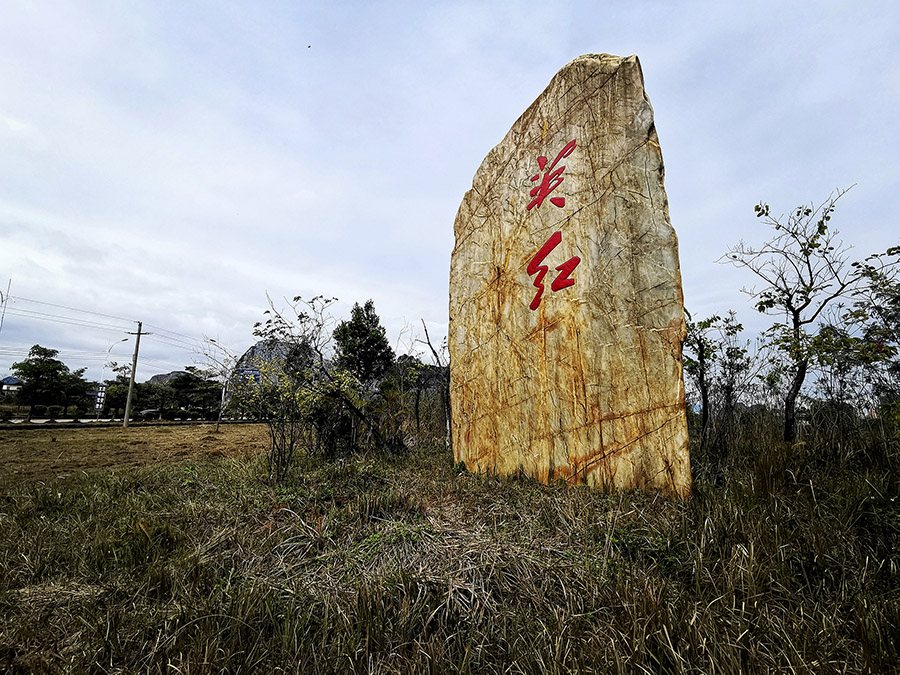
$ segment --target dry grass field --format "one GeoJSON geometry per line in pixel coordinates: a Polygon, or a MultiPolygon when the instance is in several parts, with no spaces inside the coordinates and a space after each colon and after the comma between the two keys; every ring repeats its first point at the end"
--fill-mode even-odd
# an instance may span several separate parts
{"type": "Polygon", "coordinates": [[[138,467],[218,455],[238,457],[259,453],[267,439],[265,425],[223,425],[219,433],[215,433],[215,423],[189,426],[137,426],[127,429],[117,427],[33,429],[8,428],[0,430],[0,485],[5,487],[27,481],[69,476],[75,473],[100,469],[138,467]]]}
{"type": "Polygon", "coordinates": [[[121,429],[0,431],[0,642],[0,672],[18,673],[845,673],[900,672],[900,466],[896,446],[852,453],[772,444],[722,463],[714,479],[699,478],[687,503],[648,494],[541,485],[523,476],[500,479],[456,469],[443,445],[422,445],[400,456],[354,455],[331,461],[300,457],[286,483],[266,482],[264,426],[229,426],[218,434],[203,426],[121,429]]]}

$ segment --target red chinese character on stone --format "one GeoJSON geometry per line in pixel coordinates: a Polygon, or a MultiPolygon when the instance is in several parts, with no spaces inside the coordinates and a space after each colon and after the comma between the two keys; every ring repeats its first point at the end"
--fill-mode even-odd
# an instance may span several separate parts
{"type": "MultiPolygon", "coordinates": [[[[544,173],[540,183],[530,191],[530,195],[535,198],[526,206],[528,210],[541,205],[544,199],[560,185],[564,179],[561,175],[565,169],[565,165],[556,167],[560,160],[570,155],[576,147],[576,140],[572,140],[563,149],[544,173]]],[[[565,197],[553,197],[549,199],[557,208],[565,205],[565,197]]],[[[547,158],[539,155],[538,162],[540,170],[544,172],[547,162],[547,158]]],[[[530,178],[532,182],[542,177],[539,173],[530,178]]]]}
{"type": "MultiPolygon", "coordinates": [[[[538,290],[530,306],[530,310],[536,310],[540,304],[544,288],[543,280],[550,266],[541,264],[545,259],[561,241],[562,235],[559,230],[550,237],[536,254],[529,264],[527,269],[529,276],[537,274],[533,284],[538,290]]],[[[551,284],[551,291],[555,292],[574,285],[575,280],[569,277],[580,262],[580,257],[575,256],[554,269],[560,272],[551,284]]]]}

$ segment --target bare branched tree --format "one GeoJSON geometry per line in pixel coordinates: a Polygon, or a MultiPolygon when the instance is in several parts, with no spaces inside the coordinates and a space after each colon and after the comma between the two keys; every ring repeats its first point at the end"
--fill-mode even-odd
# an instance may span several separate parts
{"type": "Polygon", "coordinates": [[[449,361],[446,337],[443,341],[439,349],[434,346],[430,338],[424,319],[423,318],[422,323],[425,334],[425,340],[419,341],[427,345],[432,354],[437,373],[441,379],[440,387],[442,407],[444,412],[445,426],[446,431],[445,440],[445,445],[448,450],[452,448],[451,418],[451,413],[449,393],[449,361]]]}
{"type": "Polygon", "coordinates": [[[216,339],[205,337],[198,347],[196,363],[212,375],[214,379],[222,384],[222,395],[217,418],[216,433],[220,431],[221,422],[229,391],[229,385],[232,378],[234,369],[237,363],[237,357],[231,350],[216,339]]]}
{"type": "Polygon", "coordinates": [[[764,284],[759,288],[741,289],[752,297],[759,312],[784,317],[766,332],[768,340],[787,356],[789,364],[787,384],[783,400],[784,420],[783,439],[788,442],[796,441],[796,403],[814,355],[814,330],[827,306],[840,299],[850,299],[859,296],[876,275],[897,264],[886,255],[870,256],[863,261],[851,262],[848,253],[850,248],[837,238],[838,232],[829,226],[837,202],[848,190],[838,190],[818,206],[812,204],[799,206],[786,216],[773,217],[768,204],[760,203],[754,207],[757,217],[775,230],[773,237],[758,247],[740,241],[720,261],[751,270],[764,284]]]}

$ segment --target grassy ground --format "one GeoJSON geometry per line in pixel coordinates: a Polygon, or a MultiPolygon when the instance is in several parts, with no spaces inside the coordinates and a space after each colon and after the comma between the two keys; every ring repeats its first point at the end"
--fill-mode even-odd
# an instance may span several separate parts
{"type": "Polygon", "coordinates": [[[0,488],[34,480],[56,477],[65,478],[77,473],[94,470],[158,465],[200,456],[224,454],[233,457],[257,454],[267,441],[267,434],[263,425],[227,425],[222,433],[216,434],[213,423],[183,427],[137,427],[126,430],[119,427],[35,429],[0,428],[0,488]]]}
{"type": "MultiPolygon", "coordinates": [[[[195,439],[177,440],[180,430],[169,430],[165,444],[184,442],[195,449],[146,466],[58,473],[56,469],[7,487],[0,500],[0,672],[64,672],[557,673],[584,672],[721,673],[750,672],[900,672],[900,484],[895,457],[831,462],[805,450],[771,451],[724,468],[715,482],[698,482],[691,500],[681,504],[638,493],[604,494],[592,489],[539,485],[525,478],[499,479],[455,471],[444,449],[423,448],[396,459],[354,457],[334,463],[302,460],[292,481],[276,489],[261,482],[262,459],[251,452],[205,453],[195,439]]],[[[129,443],[162,430],[131,429],[129,443]]]]}

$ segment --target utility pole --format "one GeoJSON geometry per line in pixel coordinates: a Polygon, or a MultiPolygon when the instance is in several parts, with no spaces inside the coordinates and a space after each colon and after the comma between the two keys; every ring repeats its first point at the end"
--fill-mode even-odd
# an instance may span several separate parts
{"type": "Polygon", "coordinates": [[[129,387],[127,396],[125,413],[123,423],[123,428],[128,428],[130,415],[132,407],[133,391],[134,387],[136,370],[139,350],[140,338],[142,334],[142,322],[138,321],[138,328],[136,333],[128,333],[136,336],[136,342],[134,351],[130,376],[129,387]]]}
{"type": "Polygon", "coordinates": [[[2,304],[2,313],[0,313],[0,331],[2,331],[3,321],[4,321],[7,305],[10,298],[11,279],[10,278],[8,285],[5,297],[1,291],[0,294],[0,304],[2,304]]]}

